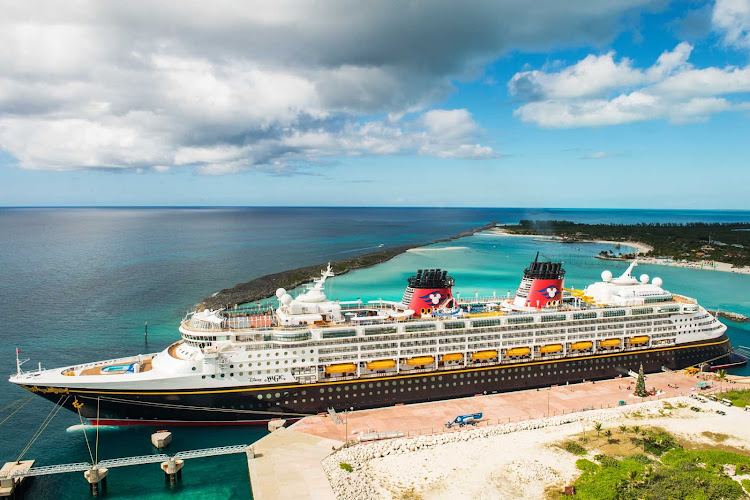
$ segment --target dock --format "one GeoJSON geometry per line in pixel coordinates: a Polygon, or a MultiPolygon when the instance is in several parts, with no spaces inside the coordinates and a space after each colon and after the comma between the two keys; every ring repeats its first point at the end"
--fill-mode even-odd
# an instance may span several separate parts
{"type": "Polygon", "coordinates": [[[300,500],[335,500],[335,496],[320,462],[335,450],[343,446],[343,441],[315,435],[310,433],[297,431],[290,428],[280,428],[253,444],[254,458],[248,453],[248,463],[253,499],[258,500],[269,500],[294,498],[300,500]]]}
{"type": "Polygon", "coordinates": [[[350,446],[366,446],[357,442],[357,436],[376,434],[391,437],[417,437],[423,435],[461,432],[475,427],[445,429],[445,423],[460,415],[477,412],[484,413],[477,426],[491,426],[603,408],[608,408],[698,393],[707,394],[718,390],[720,385],[702,390],[696,388],[697,376],[690,377],[681,372],[662,372],[647,375],[646,388],[657,387],[659,394],[644,398],[631,396],[635,386],[635,379],[627,377],[503,393],[408,405],[403,405],[338,414],[344,420],[338,424],[327,414],[306,417],[287,428],[280,428],[253,444],[255,459],[247,455],[253,496],[257,500],[273,500],[290,498],[313,499],[331,499],[335,498],[321,464],[323,459],[348,442],[350,446]]]}

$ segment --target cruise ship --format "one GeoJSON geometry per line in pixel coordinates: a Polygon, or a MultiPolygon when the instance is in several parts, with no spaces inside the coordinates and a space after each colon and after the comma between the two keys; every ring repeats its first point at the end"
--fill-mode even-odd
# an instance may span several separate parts
{"type": "Polygon", "coordinates": [[[432,401],[625,376],[643,366],[646,373],[697,366],[704,369],[747,362],[732,351],[725,326],[693,299],[666,291],[660,278],[633,277],[634,261],[619,278],[604,270],[600,280],[581,290],[564,288],[565,272],[561,263],[538,261],[538,255],[525,271],[515,296],[462,298],[453,292],[454,279],[441,269],[421,270],[409,278],[401,301],[333,301],[325,296],[325,281],[333,276],[330,265],[295,297],[280,288],[267,309],[247,304],[219,310],[201,310],[187,314],[179,328],[181,339],[160,352],[59,368],[24,372],[18,360],[17,373],[9,381],[79,414],[95,425],[226,425],[260,424],[276,418],[295,419],[329,410],[362,409],[432,401]]]}

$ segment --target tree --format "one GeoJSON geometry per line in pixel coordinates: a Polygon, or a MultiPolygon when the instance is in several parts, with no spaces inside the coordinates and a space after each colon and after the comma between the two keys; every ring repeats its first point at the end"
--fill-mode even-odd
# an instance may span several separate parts
{"type": "Polygon", "coordinates": [[[727,379],[727,375],[726,370],[722,369],[721,369],[717,371],[717,379],[720,383],[720,391],[723,392],[723,382],[727,379]]]}
{"type": "Polygon", "coordinates": [[[636,486],[638,477],[638,472],[635,470],[630,470],[627,475],[628,479],[628,489],[630,489],[635,486],[636,486]]]}
{"type": "Polygon", "coordinates": [[[599,441],[600,435],[600,433],[602,429],[602,424],[599,422],[594,422],[594,429],[597,433],[597,441],[599,441]]]}
{"type": "Polygon", "coordinates": [[[628,429],[628,428],[625,424],[619,426],[619,430],[624,434],[627,433],[628,429]]]}
{"type": "Polygon", "coordinates": [[[639,397],[644,397],[648,396],[646,389],[645,381],[645,377],[643,371],[643,364],[641,364],[639,369],[638,376],[635,388],[635,395],[639,397]]]}

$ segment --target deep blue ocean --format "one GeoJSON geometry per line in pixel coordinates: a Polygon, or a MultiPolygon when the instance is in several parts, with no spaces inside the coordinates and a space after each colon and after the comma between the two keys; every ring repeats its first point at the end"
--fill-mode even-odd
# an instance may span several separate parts
{"type": "MultiPolygon", "coordinates": [[[[31,358],[24,368],[61,366],[160,350],[179,338],[178,321],[202,298],[226,287],[270,273],[374,251],[382,244],[386,247],[436,240],[493,221],[512,224],[522,219],[563,219],[584,222],[750,222],[749,211],[678,211],[632,210],[369,208],[96,208],[0,209],[0,367],[8,376],[15,371],[15,347],[21,350],[21,358],[31,358]],[[144,322],[149,326],[148,346],[144,341],[144,322]]],[[[403,286],[403,275],[418,267],[448,267],[465,293],[512,290],[534,250],[564,259],[574,286],[596,277],[604,264],[593,259],[598,247],[571,248],[567,245],[488,239],[479,235],[449,244],[467,247],[464,254],[451,252],[408,253],[374,269],[353,272],[332,281],[337,294],[356,291],[371,297],[398,295],[403,286]]],[[[171,490],[164,482],[158,464],[112,469],[105,498],[195,498],[216,499],[251,497],[245,455],[188,460],[181,485],[171,490]]],[[[750,314],[749,275],[644,266],[643,272],[664,277],[667,289],[697,297],[703,305],[750,314]]],[[[4,407],[29,394],[4,381],[0,385],[0,434],[0,460],[14,461],[52,408],[52,404],[36,397],[14,415],[4,407]]],[[[25,455],[41,465],[90,460],[82,431],[67,429],[79,423],[77,415],[62,410],[25,455]]],[[[266,433],[265,428],[176,428],[170,451],[253,442],[266,433]]],[[[99,459],[155,453],[148,438],[153,429],[108,429],[100,432],[99,459]]],[[[88,499],[88,486],[80,473],[35,478],[26,499],[88,499]]],[[[734,344],[747,345],[748,327],[731,323],[729,332],[734,344]]]]}

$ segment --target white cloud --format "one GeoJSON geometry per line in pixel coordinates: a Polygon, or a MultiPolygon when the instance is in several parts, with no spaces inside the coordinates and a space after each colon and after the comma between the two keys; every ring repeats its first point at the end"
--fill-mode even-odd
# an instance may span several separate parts
{"type": "Polygon", "coordinates": [[[714,29],[722,34],[723,40],[726,45],[746,49],[750,49],[750,0],[716,0],[712,15],[712,22],[714,29]]]}
{"type": "Polygon", "coordinates": [[[0,148],[18,159],[20,167],[41,169],[126,168],[159,171],[187,165],[205,173],[230,173],[257,167],[289,172],[293,162],[315,163],[328,156],[414,153],[449,158],[484,158],[497,155],[490,146],[481,144],[481,131],[466,110],[428,110],[452,91],[454,81],[481,78],[483,65],[507,51],[608,42],[619,32],[621,17],[649,4],[649,0],[603,0],[595,5],[540,0],[531,11],[526,0],[480,1],[467,5],[448,0],[407,4],[394,0],[356,6],[337,0],[303,3],[282,0],[272,3],[220,0],[207,3],[168,1],[155,3],[138,0],[116,3],[85,1],[65,4],[52,0],[6,4],[0,22],[0,148]]]}
{"type": "Polygon", "coordinates": [[[652,66],[645,69],[634,68],[630,60],[615,61],[612,53],[597,57],[590,55],[578,63],[554,73],[531,71],[517,73],[508,84],[511,92],[529,101],[513,111],[522,121],[535,123],[543,127],[558,128],[604,126],[659,119],[665,119],[678,123],[704,120],[716,113],[744,109],[743,103],[733,103],[725,96],[750,92],[750,68],[729,67],[696,69],[688,61],[693,46],[683,41],[671,51],[664,52],[652,66]]]}

